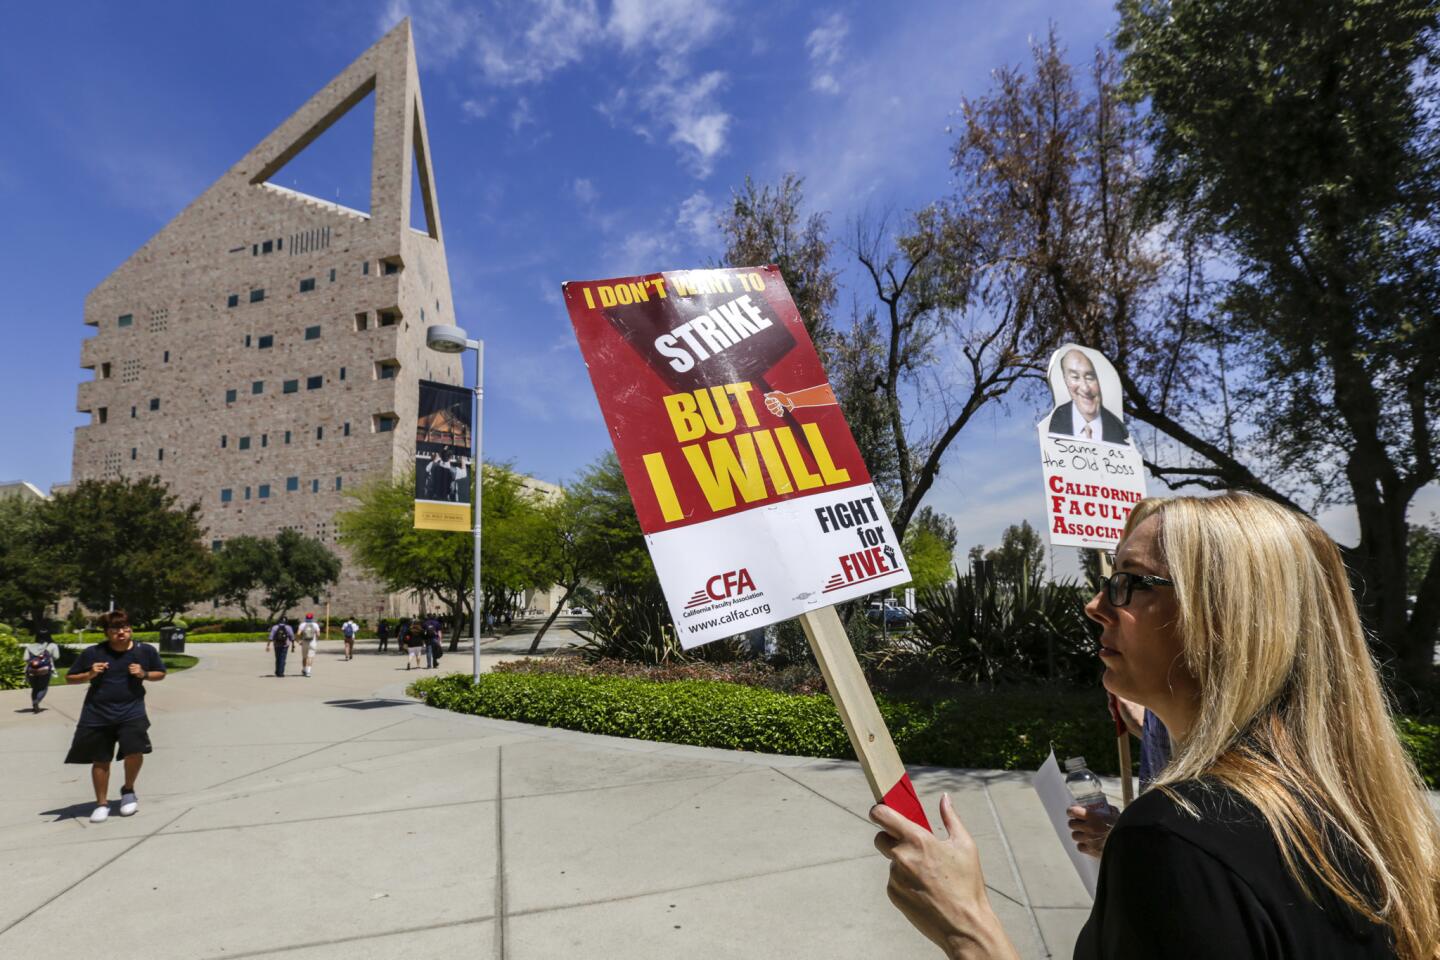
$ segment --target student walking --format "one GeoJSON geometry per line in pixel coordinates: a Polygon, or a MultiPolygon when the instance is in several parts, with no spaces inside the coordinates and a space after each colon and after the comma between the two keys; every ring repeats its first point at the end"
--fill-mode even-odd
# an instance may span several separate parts
{"type": "Polygon", "coordinates": [[[294,650],[295,644],[295,633],[282,617],[270,630],[265,650],[270,651],[273,643],[275,659],[275,674],[277,678],[284,677],[285,666],[288,654],[294,650]]]}
{"type": "Polygon", "coordinates": [[[307,613],[304,622],[299,626],[298,635],[302,657],[302,677],[312,677],[314,654],[320,639],[320,632],[319,625],[315,622],[313,613],[307,613]]]}
{"type": "Polygon", "coordinates": [[[34,641],[25,646],[23,655],[25,659],[24,675],[31,688],[32,713],[38,714],[41,710],[40,705],[47,693],[54,676],[59,657],[59,648],[53,641],[49,629],[36,629],[34,641]]]}
{"type": "Polygon", "coordinates": [[[409,625],[408,630],[402,640],[408,656],[407,665],[407,670],[420,668],[420,658],[427,644],[421,625],[418,621],[412,621],[409,625]]]}
{"type": "Polygon", "coordinates": [[[389,637],[389,633],[387,621],[383,617],[379,619],[377,631],[378,641],[378,653],[384,653],[387,649],[389,637]]]}
{"type": "Polygon", "coordinates": [[[107,640],[83,650],[67,677],[67,683],[90,683],[66,763],[89,764],[97,804],[89,819],[96,824],[109,817],[108,790],[111,762],[118,757],[123,763],[124,775],[119,812],[121,816],[131,816],[139,809],[135,786],[145,755],[153,751],[148,732],[150,726],[144,700],[146,683],[165,679],[165,665],[153,646],[134,642],[128,618],[123,609],[102,614],[99,620],[107,640]]]}
{"type": "Polygon", "coordinates": [[[353,659],[353,647],[355,638],[359,630],[359,625],[351,618],[347,618],[341,628],[343,638],[345,653],[344,659],[348,661],[353,659]]]}

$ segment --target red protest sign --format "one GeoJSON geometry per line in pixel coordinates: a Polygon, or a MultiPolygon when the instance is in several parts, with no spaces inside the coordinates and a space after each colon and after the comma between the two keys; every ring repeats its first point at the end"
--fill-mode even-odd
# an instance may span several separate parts
{"type": "Polygon", "coordinates": [[[689,647],[792,617],[911,579],[887,516],[796,308],[776,267],[671,272],[565,284],[564,292],[573,325],[683,645],[689,647]]]}

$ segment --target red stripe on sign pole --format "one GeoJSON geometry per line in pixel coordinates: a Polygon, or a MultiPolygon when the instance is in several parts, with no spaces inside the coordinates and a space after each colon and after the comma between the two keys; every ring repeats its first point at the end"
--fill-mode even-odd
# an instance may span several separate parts
{"type": "Polygon", "coordinates": [[[908,774],[902,774],[901,779],[891,787],[881,800],[883,804],[897,811],[913,822],[931,831],[931,827],[908,774]]]}

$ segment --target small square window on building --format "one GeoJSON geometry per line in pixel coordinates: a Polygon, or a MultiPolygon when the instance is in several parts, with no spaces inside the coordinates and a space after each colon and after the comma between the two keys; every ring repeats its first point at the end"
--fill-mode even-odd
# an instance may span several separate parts
{"type": "Polygon", "coordinates": [[[110,379],[112,375],[112,367],[110,362],[102,362],[100,366],[100,375],[99,379],[110,379]]]}
{"type": "Polygon", "coordinates": [[[273,347],[274,343],[274,335],[261,335],[257,341],[257,349],[268,349],[273,347]]]}
{"type": "Polygon", "coordinates": [[[286,492],[294,492],[299,490],[299,480],[298,476],[291,476],[286,479],[286,492]]]}
{"type": "Polygon", "coordinates": [[[350,422],[346,421],[343,425],[343,436],[347,437],[350,436],[351,428],[350,422]]]}
{"type": "Polygon", "coordinates": [[[237,389],[228,389],[225,394],[225,403],[234,403],[237,399],[237,389]]]}
{"type": "Polygon", "coordinates": [[[398,424],[398,417],[392,414],[377,414],[374,418],[374,432],[392,432],[398,424]]]}
{"type": "Polygon", "coordinates": [[[233,491],[229,488],[222,488],[220,491],[220,499],[222,503],[228,503],[232,501],[233,497],[233,491]]]}
{"type": "Polygon", "coordinates": [[[170,358],[170,354],[168,350],[163,352],[162,359],[163,364],[168,362],[170,358]]]}
{"type": "Polygon", "coordinates": [[[369,326],[369,322],[368,313],[364,312],[357,312],[354,318],[354,328],[357,332],[361,332],[367,330],[369,326]]]}
{"type": "Polygon", "coordinates": [[[338,491],[342,489],[342,476],[335,476],[335,485],[334,489],[338,491]]]}
{"type": "Polygon", "coordinates": [[[149,411],[158,411],[160,408],[160,402],[159,398],[151,398],[149,401],[149,411]]]}
{"type": "Polygon", "coordinates": [[[246,450],[250,449],[251,439],[249,436],[240,436],[238,444],[240,450],[246,450]]]}
{"type": "Polygon", "coordinates": [[[291,442],[291,431],[287,430],[284,433],[284,443],[288,446],[291,442]]]}
{"type": "Polygon", "coordinates": [[[108,417],[108,408],[104,407],[98,407],[96,411],[97,417],[97,422],[100,424],[106,424],[108,417]]]}
{"type": "Polygon", "coordinates": [[[369,275],[370,271],[370,262],[367,260],[362,262],[362,275],[369,275]]]}
{"type": "Polygon", "coordinates": [[[248,348],[252,346],[252,335],[247,334],[244,339],[244,347],[248,348]]]}
{"type": "Polygon", "coordinates": [[[384,275],[390,275],[398,274],[403,269],[403,262],[399,256],[385,258],[381,261],[384,275]]]}
{"type": "Polygon", "coordinates": [[[262,254],[266,254],[271,253],[274,249],[274,242],[270,240],[267,240],[262,242],[261,249],[262,254]]]}
{"type": "Polygon", "coordinates": [[[323,385],[323,375],[314,375],[306,378],[306,389],[311,390],[320,389],[323,385]]]}
{"type": "Polygon", "coordinates": [[[163,448],[159,448],[157,452],[157,461],[164,461],[164,452],[165,452],[163,448]]]}
{"type": "Polygon", "coordinates": [[[227,307],[232,308],[237,307],[239,303],[239,294],[230,294],[227,298],[227,307]]]}
{"type": "Polygon", "coordinates": [[[324,432],[323,426],[316,426],[316,440],[323,440],[324,432]]]}
{"type": "Polygon", "coordinates": [[[339,380],[344,381],[346,378],[346,368],[342,366],[339,370],[339,380]]]}
{"type": "Polygon", "coordinates": [[[328,278],[331,283],[335,282],[336,278],[336,268],[330,268],[328,278]]]}
{"type": "Polygon", "coordinates": [[[299,383],[298,379],[291,379],[283,382],[282,389],[283,394],[290,394],[298,392],[299,387],[299,383]]]}
{"type": "Polygon", "coordinates": [[[224,449],[228,447],[228,435],[222,435],[220,439],[220,447],[224,449]]]}
{"type": "Polygon", "coordinates": [[[399,322],[399,314],[397,310],[392,309],[377,311],[378,325],[382,327],[393,326],[399,322]]]}
{"type": "Polygon", "coordinates": [[[118,316],[117,321],[117,326],[121,328],[131,326],[133,323],[133,315],[128,314],[118,316]]]}
{"type": "Polygon", "coordinates": [[[318,479],[314,479],[312,482],[312,493],[318,493],[319,485],[318,479]]]}
{"type": "Polygon", "coordinates": [[[315,278],[305,278],[300,280],[299,285],[299,292],[312,292],[315,288],[315,278]]]}
{"type": "Polygon", "coordinates": [[[130,458],[132,461],[137,460],[138,456],[138,448],[132,447],[130,454],[130,458]]]}
{"type": "Polygon", "coordinates": [[[249,303],[255,303],[262,302],[265,297],[265,292],[263,288],[258,288],[256,289],[252,289],[249,293],[249,303]]]}
{"type": "Polygon", "coordinates": [[[376,361],[375,366],[375,379],[382,380],[394,379],[398,374],[401,365],[394,359],[376,361]]]}
{"type": "Polygon", "coordinates": [[[222,540],[216,539],[211,541],[211,548],[212,552],[219,552],[222,546],[222,540]]]}
{"type": "Polygon", "coordinates": [[[137,406],[132,405],[131,411],[131,415],[132,419],[137,417],[137,406]]]}
{"type": "Polygon", "coordinates": [[[254,381],[252,384],[252,395],[258,395],[263,394],[264,386],[264,381],[254,381]]]}
{"type": "Polygon", "coordinates": [[[251,487],[247,486],[244,489],[244,499],[248,501],[251,497],[251,487]]]}
{"type": "Polygon", "coordinates": [[[305,327],[304,336],[304,340],[311,340],[318,339],[321,335],[321,327],[317,325],[305,327]]]}
{"type": "Polygon", "coordinates": [[[268,499],[270,492],[270,488],[269,484],[260,484],[258,487],[258,499],[268,499]]]}
{"type": "Polygon", "coordinates": [[[268,447],[268,434],[262,433],[261,438],[261,442],[260,444],[262,448],[268,447]]]}

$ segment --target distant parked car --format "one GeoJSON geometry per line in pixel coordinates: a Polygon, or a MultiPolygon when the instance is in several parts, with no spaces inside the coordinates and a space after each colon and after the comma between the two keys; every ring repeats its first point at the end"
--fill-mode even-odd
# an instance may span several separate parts
{"type": "Polygon", "coordinates": [[[589,610],[587,608],[580,606],[570,606],[568,610],[569,615],[577,617],[587,617],[591,615],[589,610]]]}
{"type": "Polygon", "coordinates": [[[867,617],[872,623],[883,624],[887,627],[902,627],[909,626],[913,620],[913,616],[908,609],[892,602],[888,602],[883,605],[879,602],[872,602],[868,605],[866,613],[867,617]]]}

